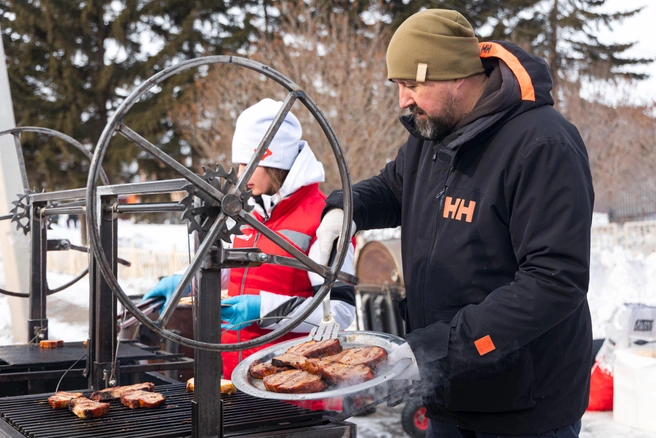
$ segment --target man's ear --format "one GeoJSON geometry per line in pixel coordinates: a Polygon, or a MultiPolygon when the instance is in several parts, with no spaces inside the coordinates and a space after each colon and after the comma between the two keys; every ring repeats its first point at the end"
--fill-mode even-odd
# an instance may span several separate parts
{"type": "Polygon", "coordinates": [[[466,82],[466,79],[468,78],[461,78],[457,79],[454,79],[455,85],[455,89],[457,90],[459,90],[463,87],[466,82]]]}

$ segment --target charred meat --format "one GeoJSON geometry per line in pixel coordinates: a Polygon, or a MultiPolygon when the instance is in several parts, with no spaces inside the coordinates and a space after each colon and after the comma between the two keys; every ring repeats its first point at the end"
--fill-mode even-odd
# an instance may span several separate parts
{"type": "Polygon", "coordinates": [[[271,363],[272,365],[280,367],[288,367],[296,369],[302,369],[302,365],[307,359],[306,357],[298,354],[290,353],[285,353],[281,355],[272,358],[271,363]]]}
{"type": "Polygon", "coordinates": [[[253,378],[262,379],[267,376],[278,373],[284,371],[290,370],[291,368],[287,366],[277,366],[271,362],[259,363],[258,361],[254,361],[249,367],[249,373],[253,378]]]}
{"type": "Polygon", "coordinates": [[[336,385],[352,385],[364,382],[376,377],[370,368],[364,365],[347,365],[337,362],[330,362],[326,360],[313,358],[304,362],[303,366],[303,370],[315,375],[319,375],[330,383],[336,385]]]}
{"type": "Polygon", "coordinates": [[[350,348],[342,350],[340,353],[334,355],[323,357],[321,358],[327,361],[336,362],[348,365],[364,365],[373,369],[381,363],[386,362],[388,355],[386,350],[380,347],[372,346],[368,346],[366,347],[350,348]]]}
{"type": "Polygon", "coordinates": [[[263,382],[266,389],[270,391],[281,393],[291,393],[295,394],[320,392],[327,388],[327,384],[323,381],[321,377],[301,370],[289,370],[264,377],[263,382]]]}
{"type": "Polygon", "coordinates": [[[91,400],[84,397],[70,399],[69,410],[80,418],[97,418],[105,415],[109,412],[110,406],[109,402],[104,403],[91,400]]]}
{"type": "Polygon", "coordinates": [[[76,398],[83,397],[83,393],[76,393],[60,391],[53,395],[48,398],[48,403],[55,409],[68,408],[70,400],[76,398]]]}
{"type": "Polygon", "coordinates": [[[342,347],[337,339],[328,339],[330,340],[318,341],[314,341],[314,340],[302,343],[289,348],[286,353],[296,354],[310,358],[314,358],[337,354],[342,351],[342,347]]]}
{"type": "Polygon", "coordinates": [[[132,390],[121,393],[120,402],[131,409],[140,408],[155,408],[161,406],[165,403],[165,398],[162,394],[141,390],[132,390]]]}
{"type": "Polygon", "coordinates": [[[101,401],[108,401],[114,399],[120,399],[122,394],[126,392],[137,390],[147,391],[152,392],[155,385],[151,382],[146,382],[138,384],[123,386],[119,386],[111,388],[107,388],[103,390],[93,392],[90,397],[92,400],[101,401]]]}

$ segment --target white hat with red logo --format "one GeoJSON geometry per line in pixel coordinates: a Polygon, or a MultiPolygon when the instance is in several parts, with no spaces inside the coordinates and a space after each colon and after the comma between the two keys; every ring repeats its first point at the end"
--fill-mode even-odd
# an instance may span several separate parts
{"type": "MultiPolygon", "coordinates": [[[[259,145],[283,104],[282,102],[272,100],[267,98],[246,109],[237,119],[235,131],[232,142],[232,162],[239,164],[247,164],[253,156],[255,150],[259,145]]],[[[302,129],[299,121],[290,111],[282,123],[259,164],[261,166],[289,170],[292,166],[302,146],[300,142],[302,134],[302,129]]]]}

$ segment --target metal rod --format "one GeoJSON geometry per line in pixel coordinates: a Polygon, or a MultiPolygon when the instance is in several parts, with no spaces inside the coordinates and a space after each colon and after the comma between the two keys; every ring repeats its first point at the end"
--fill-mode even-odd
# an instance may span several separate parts
{"type": "Polygon", "coordinates": [[[118,213],[152,213],[167,212],[184,211],[184,206],[176,202],[170,202],[168,203],[151,203],[129,204],[120,204],[114,209],[118,213]]]}
{"type": "Polygon", "coordinates": [[[189,266],[188,266],[167,306],[162,311],[156,323],[157,327],[165,328],[172,315],[191,280],[194,275],[202,265],[204,259],[216,241],[218,236],[228,217],[228,216],[221,212],[203,241],[199,246],[197,251],[189,266]]]}
{"type": "Polygon", "coordinates": [[[47,207],[43,209],[43,215],[48,216],[58,215],[63,214],[78,214],[82,215],[86,214],[86,206],[71,206],[73,207],[65,206],[59,206],[57,207],[47,207]]]}
{"type": "MultiPolygon", "coordinates": [[[[205,351],[197,349],[195,353],[194,368],[195,388],[194,393],[194,412],[192,424],[192,437],[197,438],[223,437],[223,428],[220,386],[222,365],[221,353],[214,351],[205,351]]],[[[199,286],[197,293],[197,316],[195,332],[199,341],[217,344],[221,342],[221,317],[220,294],[216,287],[221,284],[221,270],[215,266],[211,252],[203,259],[203,266],[200,271],[199,286]]]]}
{"type": "Polygon", "coordinates": [[[276,134],[297,98],[298,93],[305,94],[300,90],[295,90],[288,93],[281,107],[255,151],[253,156],[250,161],[246,166],[243,173],[239,178],[235,186],[230,193],[238,193],[242,191],[251,177],[257,167],[258,167],[262,157],[276,134]]]}
{"type": "Polygon", "coordinates": [[[29,313],[28,326],[28,335],[29,343],[34,343],[38,344],[40,340],[48,340],[48,322],[46,314],[47,281],[46,276],[47,250],[47,229],[44,222],[45,218],[40,215],[40,210],[45,207],[45,203],[33,203],[30,207],[31,260],[30,269],[29,313]]]}
{"type": "Polygon", "coordinates": [[[47,295],[51,295],[66,289],[76,283],[87,275],[89,271],[89,270],[88,266],[86,269],[79,274],[73,279],[67,283],[56,288],[52,289],[48,288],[47,295]]]}
{"type": "Polygon", "coordinates": [[[165,153],[160,149],[138,134],[123,123],[119,123],[117,131],[133,142],[138,146],[159,160],[170,167],[202,191],[219,202],[225,196],[221,192],[199,176],[188,169],[165,153]]]}
{"type": "Polygon", "coordinates": [[[14,139],[17,156],[24,190],[25,191],[29,190],[29,185],[24,158],[20,141],[18,133],[12,132],[14,139]]]}

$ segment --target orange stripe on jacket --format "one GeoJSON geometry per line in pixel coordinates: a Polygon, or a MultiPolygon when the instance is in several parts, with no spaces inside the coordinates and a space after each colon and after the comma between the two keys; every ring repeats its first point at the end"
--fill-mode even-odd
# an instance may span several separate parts
{"type": "Polygon", "coordinates": [[[481,50],[480,55],[481,58],[488,58],[495,57],[501,59],[506,63],[518,80],[523,100],[535,101],[535,91],[533,86],[531,77],[515,55],[497,43],[485,42],[479,44],[481,50]]]}

